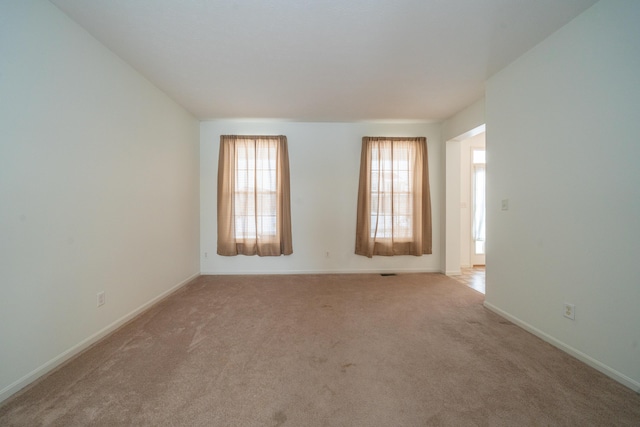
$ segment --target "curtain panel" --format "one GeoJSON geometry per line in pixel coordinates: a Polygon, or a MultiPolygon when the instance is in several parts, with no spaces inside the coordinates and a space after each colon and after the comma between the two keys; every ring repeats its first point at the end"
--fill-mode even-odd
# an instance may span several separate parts
{"type": "Polygon", "coordinates": [[[362,144],[358,198],[355,254],[371,257],[375,255],[391,256],[396,255],[413,255],[432,254],[432,229],[427,146],[425,137],[407,138],[385,137],[363,137],[362,144]]]}
{"type": "Polygon", "coordinates": [[[217,215],[217,227],[218,231],[217,254],[226,256],[245,255],[271,256],[288,255],[292,253],[292,244],[290,202],[290,186],[288,148],[286,136],[254,136],[222,135],[220,141],[218,172],[217,215]]]}

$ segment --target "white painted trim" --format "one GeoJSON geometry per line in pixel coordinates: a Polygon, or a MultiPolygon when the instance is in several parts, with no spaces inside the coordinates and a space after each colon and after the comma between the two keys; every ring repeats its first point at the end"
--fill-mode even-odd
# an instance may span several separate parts
{"type": "Polygon", "coordinates": [[[458,276],[462,275],[461,269],[456,271],[448,271],[444,273],[448,276],[458,276]]]}
{"type": "Polygon", "coordinates": [[[53,370],[109,334],[117,329],[155,304],[191,281],[200,276],[200,273],[196,273],[167,290],[109,325],[87,338],[52,359],[24,376],[0,391],[0,404],[25,387],[53,370]]]}
{"type": "Polygon", "coordinates": [[[522,328],[549,343],[568,354],[574,357],[634,391],[640,394],[640,383],[608,366],[584,353],[560,341],[552,336],[513,316],[499,308],[485,301],[484,306],[488,309],[512,322],[522,328]]]}
{"type": "Polygon", "coordinates": [[[462,141],[462,140],[471,138],[480,134],[481,133],[486,132],[486,124],[482,124],[482,125],[476,127],[452,139],[456,141],[462,141]]]}
{"type": "Polygon", "coordinates": [[[203,275],[294,275],[317,274],[374,274],[391,273],[402,274],[425,273],[443,273],[440,269],[435,268],[433,269],[390,269],[368,270],[353,270],[349,269],[345,270],[299,270],[253,271],[245,271],[241,272],[231,271],[204,271],[200,273],[203,275]]]}

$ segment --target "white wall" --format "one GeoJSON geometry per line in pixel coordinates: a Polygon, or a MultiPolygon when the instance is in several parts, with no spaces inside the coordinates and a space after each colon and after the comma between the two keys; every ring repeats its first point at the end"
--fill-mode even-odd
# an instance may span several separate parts
{"type": "Polygon", "coordinates": [[[198,160],[199,126],[197,121],[45,0],[2,1],[0,16],[0,401],[117,325],[146,304],[199,273],[199,165],[198,160]],[[106,305],[96,308],[96,292],[106,291],[106,305]]]}
{"type": "Polygon", "coordinates": [[[436,123],[306,123],[279,121],[226,121],[202,122],[201,127],[201,268],[203,274],[255,273],[376,272],[440,271],[440,252],[442,188],[440,126],[436,123]],[[224,257],[216,255],[217,229],[216,221],[217,167],[220,134],[284,134],[288,138],[290,162],[293,254],[289,256],[273,257],[242,256],[224,257]],[[428,144],[433,223],[433,254],[420,256],[376,257],[372,259],[354,254],[358,180],[362,136],[425,136],[428,144]]]}
{"type": "Polygon", "coordinates": [[[473,131],[485,124],[485,96],[478,100],[466,108],[462,110],[442,123],[442,137],[443,141],[447,141],[455,139],[460,140],[473,136],[483,130],[473,131]]]}
{"type": "Polygon", "coordinates": [[[461,275],[461,251],[460,244],[461,236],[460,219],[461,211],[460,206],[461,194],[461,142],[456,140],[450,140],[445,143],[445,174],[446,180],[445,187],[445,211],[442,215],[445,220],[445,247],[444,251],[445,255],[442,269],[445,274],[450,275],[461,275]]]}
{"type": "Polygon", "coordinates": [[[640,85],[640,2],[632,0],[598,3],[488,81],[486,95],[488,164],[488,263],[486,304],[636,390],[640,390],[640,270],[638,263],[640,252],[640,85]],[[575,322],[563,317],[563,302],[576,304],[575,322]],[[509,197],[511,209],[501,212],[500,200],[509,197]]]}

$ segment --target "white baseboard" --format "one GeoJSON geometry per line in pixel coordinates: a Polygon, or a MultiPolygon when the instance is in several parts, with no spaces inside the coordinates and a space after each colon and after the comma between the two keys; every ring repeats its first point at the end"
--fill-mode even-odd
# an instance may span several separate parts
{"type": "Polygon", "coordinates": [[[454,271],[449,271],[445,272],[445,275],[450,276],[457,276],[462,275],[462,274],[461,270],[456,270],[454,271]]]}
{"type": "Polygon", "coordinates": [[[372,274],[395,273],[399,274],[408,273],[441,273],[440,269],[435,268],[433,269],[396,269],[354,270],[350,269],[328,270],[291,270],[259,271],[244,271],[240,272],[234,271],[202,271],[201,275],[287,275],[322,274],[372,274]]]}
{"type": "Polygon", "coordinates": [[[201,275],[196,273],[167,290],[104,328],[70,348],[11,384],[0,391],[0,404],[25,387],[67,361],[129,321],[172,293],[201,275]]]}
{"type": "Polygon", "coordinates": [[[636,381],[582,352],[560,341],[552,336],[513,316],[499,308],[485,301],[484,306],[488,309],[503,317],[531,333],[581,361],[620,383],[628,387],[637,393],[640,393],[640,382],[636,381]]]}

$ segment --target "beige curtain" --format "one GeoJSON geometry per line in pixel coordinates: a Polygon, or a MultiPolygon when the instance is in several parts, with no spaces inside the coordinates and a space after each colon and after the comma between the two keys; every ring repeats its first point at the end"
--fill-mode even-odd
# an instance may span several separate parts
{"type": "Polygon", "coordinates": [[[217,254],[231,256],[240,254],[247,255],[272,256],[292,254],[292,247],[288,148],[286,136],[245,136],[221,135],[218,171],[218,203],[217,207],[218,223],[218,237],[217,254]]]}
{"type": "Polygon", "coordinates": [[[364,137],[362,143],[357,215],[356,246],[355,253],[369,257],[376,255],[413,255],[432,254],[432,237],[431,212],[426,137],[408,138],[364,137]]]}

